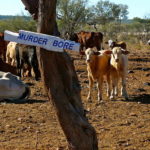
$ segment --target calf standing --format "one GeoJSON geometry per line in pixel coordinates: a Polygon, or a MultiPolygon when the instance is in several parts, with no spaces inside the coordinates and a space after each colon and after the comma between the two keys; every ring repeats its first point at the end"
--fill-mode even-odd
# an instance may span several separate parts
{"type": "Polygon", "coordinates": [[[91,100],[91,92],[94,80],[95,81],[97,81],[98,87],[98,99],[99,101],[102,100],[102,92],[103,80],[104,76],[106,76],[107,82],[107,96],[111,95],[110,94],[110,77],[109,75],[110,71],[109,73],[110,65],[110,56],[104,53],[106,51],[104,50],[103,50],[99,52],[95,52],[94,49],[90,48],[89,48],[85,51],[86,57],[86,61],[88,74],[89,84],[89,91],[87,99],[90,100],[91,100]]]}
{"type": "Polygon", "coordinates": [[[121,80],[121,96],[122,96],[126,99],[128,99],[128,96],[126,88],[126,79],[127,73],[128,61],[127,54],[130,52],[126,50],[124,50],[120,47],[116,47],[111,50],[113,51],[109,51],[111,54],[111,58],[110,62],[111,66],[111,70],[110,72],[112,83],[112,90],[111,94],[110,99],[114,99],[116,94],[117,96],[118,94],[118,82],[120,78],[121,80]]]}

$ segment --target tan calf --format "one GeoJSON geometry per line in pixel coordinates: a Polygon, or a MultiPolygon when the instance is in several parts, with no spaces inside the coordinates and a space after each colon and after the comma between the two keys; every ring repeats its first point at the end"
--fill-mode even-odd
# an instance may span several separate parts
{"type": "Polygon", "coordinates": [[[90,48],[89,48],[85,51],[86,57],[86,61],[88,74],[89,84],[89,91],[87,99],[90,100],[91,100],[91,92],[94,81],[96,81],[98,86],[98,101],[102,100],[102,89],[104,76],[106,76],[107,82],[107,96],[111,95],[110,94],[110,78],[109,74],[110,64],[110,56],[106,54],[105,55],[105,50],[103,50],[99,52],[95,52],[94,49],[90,48]]]}

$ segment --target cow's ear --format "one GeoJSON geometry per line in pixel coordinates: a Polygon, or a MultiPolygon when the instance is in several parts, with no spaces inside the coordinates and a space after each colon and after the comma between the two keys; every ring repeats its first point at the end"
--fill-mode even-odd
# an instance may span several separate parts
{"type": "Polygon", "coordinates": [[[106,50],[105,49],[104,54],[112,54],[112,51],[110,50],[106,50]]]}
{"type": "Polygon", "coordinates": [[[93,55],[98,55],[102,54],[98,51],[93,53],[95,54],[93,55]]]}
{"type": "Polygon", "coordinates": [[[122,49],[122,54],[126,55],[130,53],[129,51],[122,49]]]}

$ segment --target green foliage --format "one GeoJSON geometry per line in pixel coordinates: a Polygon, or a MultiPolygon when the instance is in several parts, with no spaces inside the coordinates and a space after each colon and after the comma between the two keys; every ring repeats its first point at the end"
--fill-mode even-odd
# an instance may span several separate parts
{"type": "Polygon", "coordinates": [[[89,12],[87,8],[86,10],[86,6],[87,0],[75,0],[77,1],[71,0],[62,0],[58,2],[57,12],[58,16],[59,19],[58,24],[60,31],[64,32],[67,31],[71,33],[78,29],[81,25],[86,23],[89,15],[89,12]]]}
{"type": "Polygon", "coordinates": [[[21,30],[36,31],[36,25],[35,20],[34,22],[31,18],[27,18],[29,19],[23,17],[17,16],[18,17],[13,17],[13,18],[4,20],[0,20],[0,32],[2,32],[6,30],[14,31],[15,32],[19,32],[17,31],[21,30]]]}
{"type": "Polygon", "coordinates": [[[95,22],[100,22],[98,23],[106,25],[104,24],[114,21],[119,21],[125,19],[127,19],[128,10],[127,12],[128,6],[126,5],[121,4],[117,4],[110,2],[108,1],[110,0],[104,0],[106,1],[101,0],[99,1],[98,2],[96,6],[93,6],[93,11],[95,15],[95,22]]]}
{"type": "Polygon", "coordinates": [[[138,17],[134,17],[136,18],[133,18],[133,22],[144,23],[150,23],[150,19],[142,19],[138,17]]]}

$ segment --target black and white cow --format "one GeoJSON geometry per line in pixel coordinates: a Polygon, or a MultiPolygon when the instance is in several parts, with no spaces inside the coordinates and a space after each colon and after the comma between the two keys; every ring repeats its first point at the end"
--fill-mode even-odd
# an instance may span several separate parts
{"type": "Polygon", "coordinates": [[[21,44],[17,44],[16,47],[16,60],[17,64],[18,74],[20,77],[23,75],[23,70],[25,67],[25,63],[26,65],[29,70],[29,74],[31,75],[31,69],[32,67],[35,75],[35,80],[38,80],[40,78],[40,74],[38,62],[36,52],[36,47],[34,46],[25,45],[21,44]]]}

